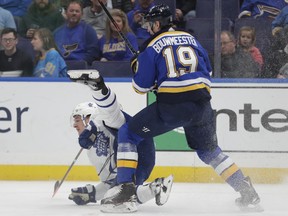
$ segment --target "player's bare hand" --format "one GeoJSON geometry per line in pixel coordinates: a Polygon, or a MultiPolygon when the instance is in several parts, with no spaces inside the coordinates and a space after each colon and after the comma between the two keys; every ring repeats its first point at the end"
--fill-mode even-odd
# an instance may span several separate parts
{"type": "Polygon", "coordinates": [[[180,9],[176,9],[175,17],[177,21],[178,19],[178,21],[181,20],[183,18],[183,14],[181,10],[180,9]]]}
{"type": "Polygon", "coordinates": [[[143,14],[141,13],[140,13],[139,9],[138,11],[135,11],[133,19],[134,22],[137,23],[141,22],[143,18],[143,14]]]}
{"type": "Polygon", "coordinates": [[[35,30],[36,29],[31,29],[31,28],[27,30],[26,35],[27,38],[32,38],[34,34],[35,30]]]}

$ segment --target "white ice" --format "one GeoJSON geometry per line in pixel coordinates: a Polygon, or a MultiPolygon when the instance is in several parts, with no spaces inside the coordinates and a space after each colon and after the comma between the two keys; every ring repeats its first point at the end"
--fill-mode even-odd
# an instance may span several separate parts
{"type": "MultiPolygon", "coordinates": [[[[174,183],[169,200],[164,206],[156,206],[154,199],[138,207],[138,212],[127,214],[117,214],[115,215],[160,216],[192,215],[203,216],[288,216],[288,184],[256,184],[255,187],[261,198],[261,204],[265,212],[249,213],[242,212],[235,206],[234,201],[239,195],[226,184],[210,184],[188,183],[174,183]]],[[[30,215],[40,216],[110,216],[115,214],[102,213],[99,209],[99,204],[89,204],[85,206],[77,206],[72,201],[67,198],[69,194],[70,188],[84,185],[89,182],[83,182],[67,181],[63,183],[56,195],[52,198],[55,181],[0,181],[0,216],[32,216],[30,215]]]]}

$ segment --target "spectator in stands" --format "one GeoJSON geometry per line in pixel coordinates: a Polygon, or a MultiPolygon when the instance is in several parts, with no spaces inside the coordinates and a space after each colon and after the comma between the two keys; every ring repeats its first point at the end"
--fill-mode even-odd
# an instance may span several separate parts
{"type": "Polygon", "coordinates": [[[245,52],[250,53],[255,62],[258,63],[260,70],[262,69],[263,65],[263,58],[261,53],[259,49],[255,46],[256,36],[255,29],[252,27],[248,26],[244,26],[240,28],[238,36],[238,44],[239,48],[244,50],[245,52]]]}
{"type": "Polygon", "coordinates": [[[252,57],[250,53],[245,52],[244,50],[237,47],[236,46],[236,41],[234,36],[231,32],[227,31],[222,31],[221,34],[221,77],[224,78],[256,78],[260,77],[260,69],[258,63],[255,62],[252,57]]]}
{"type": "Polygon", "coordinates": [[[284,64],[288,62],[288,6],[285,6],[272,22],[272,35],[273,35],[266,59],[266,63],[264,69],[264,74],[265,78],[270,78],[283,77],[281,74],[284,74],[284,70],[287,71],[287,66],[284,64]],[[279,72],[280,70],[280,75],[279,76],[279,72]]]}
{"type": "Polygon", "coordinates": [[[51,31],[53,31],[62,24],[64,23],[64,19],[59,9],[52,3],[48,0],[33,0],[33,2],[30,6],[26,14],[22,17],[19,28],[19,32],[21,36],[29,38],[32,38],[34,34],[34,31],[39,28],[47,28],[51,31]]]}
{"type": "Polygon", "coordinates": [[[277,33],[281,32],[282,29],[283,31],[283,28],[288,27],[288,6],[285,6],[272,22],[272,35],[275,36],[276,36],[277,33]]]}
{"type": "Polygon", "coordinates": [[[129,25],[132,30],[135,34],[138,40],[139,39],[148,39],[150,36],[150,34],[144,26],[142,26],[143,22],[143,15],[148,12],[151,7],[155,5],[154,2],[154,0],[138,0],[134,8],[127,14],[129,25]]]}
{"type": "Polygon", "coordinates": [[[81,3],[78,1],[71,1],[68,5],[66,12],[66,23],[55,30],[54,34],[54,38],[58,48],[61,54],[65,60],[82,60],[86,61],[90,66],[93,61],[99,59],[99,51],[97,35],[96,31],[94,30],[92,26],[84,22],[83,19],[81,22],[83,11],[81,3]]]}
{"type": "MultiPolygon", "coordinates": [[[[129,49],[126,45],[125,41],[121,38],[116,28],[110,20],[107,20],[106,25],[106,34],[99,40],[99,44],[101,55],[101,61],[122,61],[120,60],[129,61],[132,57],[133,55],[129,49]]],[[[135,35],[130,28],[128,24],[128,22],[126,14],[122,11],[118,9],[112,9],[110,12],[113,18],[122,32],[127,38],[133,47],[135,51],[138,51],[138,45],[137,40],[135,35]]]]}
{"type": "Polygon", "coordinates": [[[273,19],[279,14],[282,9],[283,8],[288,5],[288,4],[287,0],[244,0],[242,4],[240,9],[240,13],[237,18],[252,17],[256,18],[261,17],[267,17],[273,19]]]}
{"type": "Polygon", "coordinates": [[[7,28],[12,28],[16,29],[16,26],[13,16],[10,11],[7,10],[2,8],[1,6],[0,9],[0,31],[1,33],[2,29],[7,28]]]}
{"type": "Polygon", "coordinates": [[[24,16],[27,12],[28,8],[30,5],[32,1],[33,0],[3,0],[5,1],[0,1],[0,7],[9,11],[10,11],[14,19],[16,26],[16,27],[19,31],[19,26],[23,15],[24,16]]]}
{"type": "Polygon", "coordinates": [[[263,77],[266,78],[275,78],[277,77],[280,70],[288,61],[288,28],[284,28],[280,31],[275,33],[271,41],[271,45],[269,46],[269,50],[267,50],[267,55],[266,55],[263,73],[263,77]]]}
{"type": "MultiPolygon", "coordinates": [[[[107,16],[105,12],[102,8],[98,0],[91,0],[91,6],[89,6],[83,9],[83,13],[82,20],[91,25],[95,30],[97,34],[98,39],[99,38],[104,35],[105,31],[105,27],[107,18],[107,16]]],[[[107,5],[107,0],[102,0],[103,4],[106,5],[107,5]]]]}
{"type": "Polygon", "coordinates": [[[57,50],[56,45],[54,41],[52,32],[49,29],[45,28],[42,28],[35,30],[33,37],[31,41],[32,44],[34,49],[37,53],[35,60],[35,65],[34,69],[33,74],[36,77],[67,77],[67,68],[66,64],[64,60],[57,50]]]}
{"type": "Polygon", "coordinates": [[[176,10],[175,19],[177,27],[185,29],[185,21],[190,18],[194,18],[196,15],[195,11],[196,7],[196,0],[176,0],[176,10]]]}
{"type": "Polygon", "coordinates": [[[25,15],[27,11],[27,10],[30,5],[32,1],[33,0],[6,0],[4,1],[0,1],[0,7],[5,8],[3,9],[9,10],[14,17],[21,17],[25,15]]]}
{"type": "Polygon", "coordinates": [[[6,28],[2,30],[1,35],[1,43],[4,49],[0,51],[0,71],[22,71],[22,72],[21,76],[25,77],[30,76],[32,76],[33,68],[33,61],[30,55],[23,50],[20,49],[16,46],[18,42],[17,33],[15,29],[11,28],[6,28]]]}

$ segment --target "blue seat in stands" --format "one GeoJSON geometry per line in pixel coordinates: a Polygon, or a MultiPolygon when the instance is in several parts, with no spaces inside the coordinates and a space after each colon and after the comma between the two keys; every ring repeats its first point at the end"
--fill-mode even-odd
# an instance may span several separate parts
{"type": "Polygon", "coordinates": [[[84,69],[88,69],[88,65],[86,61],[82,60],[65,60],[67,66],[67,70],[75,70],[84,69]]]}
{"type": "MultiPolygon", "coordinates": [[[[222,18],[228,18],[232,21],[233,21],[238,17],[240,10],[240,5],[239,0],[222,0],[221,4],[222,8],[222,18]]],[[[196,17],[201,18],[214,18],[215,4],[215,0],[198,0],[196,6],[196,17]]]]}
{"type": "Polygon", "coordinates": [[[91,68],[94,69],[98,70],[103,76],[104,77],[132,77],[132,74],[129,61],[94,61],[92,64],[91,68]]]}

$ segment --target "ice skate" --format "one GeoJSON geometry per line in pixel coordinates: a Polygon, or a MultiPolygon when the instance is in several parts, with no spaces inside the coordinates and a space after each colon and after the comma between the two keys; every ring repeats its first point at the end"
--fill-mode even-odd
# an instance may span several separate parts
{"type": "Polygon", "coordinates": [[[150,183],[150,187],[154,192],[155,190],[155,198],[156,204],[160,206],[165,204],[168,200],[171,190],[173,183],[173,179],[174,179],[173,175],[171,175],[165,178],[158,178],[154,180],[154,181],[150,183]]]}
{"type": "Polygon", "coordinates": [[[68,199],[72,200],[78,205],[85,205],[91,202],[94,203],[96,203],[96,197],[95,199],[96,193],[96,191],[94,186],[89,184],[84,187],[73,188],[71,189],[71,193],[68,198],[68,199]]]}
{"type": "Polygon", "coordinates": [[[108,190],[104,197],[101,201],[101,210],[102,212],[113,213],[126,213],[133,212],[137,211],[137,207],[136,204],[137,200],[136,195],[136,191],[135,184],[133,183],[124,183],[126,184],[121,184],[112,188],[108,190]]]}
{"type": "Polygon", "coordinates": [[[239,191],[241,195],[241,197],[237,198],[235,201],[236,205],[243,211],[255,211],[257,212],[264,211],[264,210],[259,203],[260,203],[260,198],[253,186],[249,177],[246,177],[243,181],[243,188],[239,191]]]}
{"type": "Polygon", "coordinates": [[[94,90],[99,90],[104,88],[105,86],[106,88],[103,78],[97,70],[69,70],[67,73],[70,79],[75,82],[80,83],[87,85],[94,90]]]}

